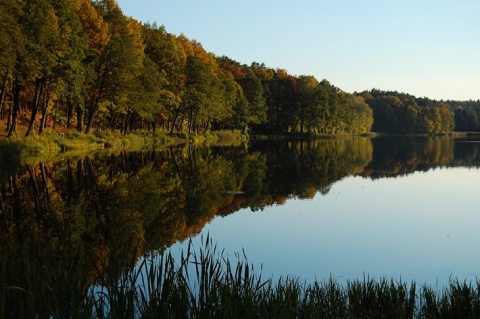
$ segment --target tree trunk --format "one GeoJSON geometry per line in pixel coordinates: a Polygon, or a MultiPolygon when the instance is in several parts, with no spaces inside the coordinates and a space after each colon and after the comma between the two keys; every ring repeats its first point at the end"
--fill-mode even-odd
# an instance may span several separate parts
{"type": "Polygon", "coordinates": [[[82,125],[83,113],[83,108],[79,105],[78,104],[76,108],[77,118],[77,123],[76,128],[78,132],[81,132],[83,129],[82,125]]]}
{"type": "MultiPolygon", "coordinates": [[[[93,196],[93,200],[98,202],[100,205],[100,211],[96,209],[97,218],[101,225],[110,224],[110,219],[104,202],[103,197],[98,186],[98,178],[95,171],[94,167],[89,157],[85,158],[86,167],[90,176],[90,190],[92,190],[93,196]]],[[[108,240],[108,232],[105,235],[105,240],[108,240]]]]}
{"type": "Polygon", "coordinates": [[[43,79],[39,79],[37,78],[36,80],[34,97],[32,103],[32,108],[31,115],[28,128],[26,133],[25,136],[28,136],[34,128],[34,126],[40,102],[43,92],[43,87],[44,81],[43,79]]]}
{"type": "Polygon", "coordinates": [[[205,125],[204,132],[205,135],[207,133],[210,122],[210,119],[208,119],[205,125]]]}
{"type": "Polygon", "coordinates": [[[129,112],[130,116],[129,114],[129,130],[131,133],[134,129],[135,113],[133,112],[129,112]]]}
{"type": "Polygon", "coordinates": [[[125,135],[127,134],[127,131],[129,127],[131,132],[132,129],[133,123],[133,112],[129,111],[125,117],[125,123],[124,125],[122,134],[125,135]]]}
{"type": "Polygon", "coordinates": [[[71,123],[73,112],[73,103],[69,100],[66,105],[67,114],[66,127],[69,128],[71,127],[71,123]]]}
{"type": "Polygon", "coordinates": [[[11,117],[11,123],[10,128],[8,132],[8,137],[9,137],[15,132],[16,134],[17,124],[17,120],[18,114],[20,107],[20,94],[23,88],[22,86],[17,83],[16,83],[14,87],[13,102],[13,107],[11,117]]]}
{"type": "Polygon", "coordinates": [[[127,114],[123,114],[122,117],[121,125],[119,130],[123,135],[123,133],[126,129],[127,121],[127,114]]]}
{"type": "Polygon", "coordinates": [[[114,130],[117,124],[117,122],[118,112],[112,112],[111,118],[108,128],[110,130],[114,130]]]}
{"type": "Polygon", "coordinates": [[[3,86],[0,95],[0,119],[1,121],[4,117],[4,109],[3,107],[5,94],[6,90],[8,76],[8,72],[7,74],[5,74],[3,81],[3,86]]]}
{"type": "Polygon", "coordinates": [[[71,205],[77,197],[76,194],[76,189],[75,184],[74,173],[71,160],[67,159],[66,171],[67,191],[67,203],[71,205]]]}
{"type": "Polygon", "coordinates": [[[36,212],[36,217],[38,222],[39,221],[43,219],[43,214],[42,203],[41,198],[39,192],[38,185],[35,178],[33,171],[30,166],[26,166],[29,173],[31,179],[33,194],[36,212]]]}
{"type": "Polygon", "coordinates": [[[177,131],[182,132],[183,132],[183,124],[185,119],[183,116],[180,121],[177,125],[177,131]]]}
{"type": "Polygon", "coordinates": [[[49,100],[50,99],[49,88],[47,88],[45,93],[42,105],[42,116],[40,125],[39,130],[39,134],[43,133],[44,129],[46,128],[47,120],[47,112],[49,100]]]}
{"type": "Polygon", "coordinates": [[[11,106],[8,110],[7,116],[6,131],[8,132],[10,128],[11,122],[12,110],[11,106]]]}
{"type": "Polygon", "coordinates": [[[173,134],[173,130],[174,128],[178,117],[181,109],[181,104],[177,109],[175,113],[175,114],[169,134],[171,135],[173,134]]]}
{"type": "Polygon", "coordinates": [[[84,163],[83,159],[79,159],[77,162],[76,176],[77,180],[77,193],[78,195],[82,193],[86,190],[86,186],[84,170],[84,163]]]}
{"type": "Polygon", "coordinates": [[[10,192],[12,193],[13,203],[12,207],[13,215],[14,216],[12,216],[15,221],[22,220],[22,216],[24,211],[24,209],[22,209],[23,197],[20,191],[19,181],[16,177],[11,175],[10,178],[10,192]]]}
{"type": "Polygon", "coordinates": [[[190,108],[190,115],[188,119],[188,133],[190,134],[192,130],[194,122],[193,117],[193,105],[191,105],[190,108]]]}
{"type": "Polygon", "coordinates": [[[169,148],[174,164],[177,174],[178,177],[181,178],[182,178],[182,175],[179,169],[179,167],[175,158],[175,155],[172,148],[171,147],[169,148]]]}
{"type": "Polygon", "coordinates": [[[85,134],[87,134],[89,133],[91,128],[92,128],[93,123],[98,107],[97,103],[93,101],[91,101],[89,111],[87,122],[87,125],[85,130],[85,134]]]}
{"type": "Polygon", "coordinates": [[[42,187],[44,191],[45,195],[45,206],[46,204],[45,210],[50,204],[50,193],[48,188],[47,177],[44,163],[40,163],[40,168],[42,180],[42,187]]]}

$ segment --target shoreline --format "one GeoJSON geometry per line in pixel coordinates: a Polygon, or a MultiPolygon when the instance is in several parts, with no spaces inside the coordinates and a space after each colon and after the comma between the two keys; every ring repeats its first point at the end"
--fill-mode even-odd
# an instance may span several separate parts
{"type": "Polygon", "coordinates": [[[19,132],[8,138],[5,131],[0,133],[0,145],[10,145],[17,149],[22,155],[29,156],[49,157],[72,152],[81,153],[106,150],[115,151],[132,149],[161,148],[184,145],[208,145],[227,146],[239,144],[252,140],[290,141],[295,140],[302,140],[306,141],[324,139],[339,139],[360,137],[371,138],[386,136],[425,137],[444,137],[459,138],[480,137],[480,132],[453,132],[434,134],[387,134],[371,132],[362,134],[351,134],[347,133],[329,134],[308,133],[260,134],[245,135],[237,131],[210,131],[204,134],[189,134],[182,133],[172,134],[162,131],[152,132],[138,131],[125,134],[115,131],[108,131],[85,134],[74,131],[48,129],[42,134],[33,133],[27,137],[21,128],[19,132]]]}

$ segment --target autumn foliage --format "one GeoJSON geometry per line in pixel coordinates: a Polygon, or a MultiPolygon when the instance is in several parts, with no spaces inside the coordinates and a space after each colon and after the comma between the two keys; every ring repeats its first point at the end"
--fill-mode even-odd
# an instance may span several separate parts
{"type": "Polygon", "coordinates": [[[219,57],[205,50],[200,42],[167,32],[163,26],[138,21],[125,15],[114,0],[32,0],[28,1],[0,0],[0,124],[9,136],[20,133],[19,124],[25,134],[42,133],[45,129],[54,127],[86,132],[105,130],[116,130],[125,133],[137,130],[153,131],[160,129],[171,134],[204,133],[208,131],[222,129],[272,134],[323,134],[380,132],[411,133],[437,133],[457,130],[480,130],[479,117],[480,102],[431,101],[393,92],[372,91],[352,94],[343,91],[326,80],[319,80],[309,75],[290,75],[287,70],[270,68],[261,63],[242,64],[225,56],[219,57]]]}

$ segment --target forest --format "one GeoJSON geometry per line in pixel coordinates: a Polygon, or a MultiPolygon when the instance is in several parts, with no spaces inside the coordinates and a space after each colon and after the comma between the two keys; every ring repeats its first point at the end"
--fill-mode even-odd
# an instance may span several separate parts
{"type": "Polygon", "coordinates": [[[0,129],[5,129],[8,137],[20,133],[18,126],[24,127],[23,135],[40,134],[46,130],[60,128],[87,133],[105,130],[119,131],[124,134],[139,130],[153,132],[161,130],[170,134],[201,134],[214,130],[231,130],[243,133],[276,134],[294,133],[303,134],[335,134],[340,133],[361,134],[370,132],[387,133],[438,133],[454,131],[480,131],[480,101],[438,101],[396,92],[387,92],[375,89],[369,91],[349,93],[343,91],[326,80],[318,80],[312,75],[292,75],[282,68],[271,68],[257,62],[246,65],[225,56],[217,56],[203,48],[200,42],[188,38],[184,35],[173,35],[154,23],[143,23],[124,15],[116,0],[0,0],[0,115],[0,129]]]}

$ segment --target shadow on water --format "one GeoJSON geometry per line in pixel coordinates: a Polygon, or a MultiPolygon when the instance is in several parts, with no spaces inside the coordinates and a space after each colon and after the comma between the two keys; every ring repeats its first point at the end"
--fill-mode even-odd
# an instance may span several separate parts
{"type": "MultiPolygon", "coordinates": [[[[375,179],[403,175],[417,171],[449,166],[479,167],[480,163],[480,143],[446,138],[427,138],[379,139],[357,138],[341,140],[321,140],[310,142],[257,142],[247,147],[221,147],[173,148],[161,151],[124,152],[118,155],[94,155],[75,160],[67,158],[54,163],[41,163],[31,166],[19,167],[19,155],[7,147],[0,150],[0,231],[2,235],[0,250],[1,263],[0,310],[8,315],[12,311],[19,317],[43,317],[67,307],[93,309],[94,302],[88,294],[88,287],[95,283],[108,282],[108,278],[118,278],[119,272],[127,271],[144,255],[154,251],[162,251],[177,241],[182,241],[200,232],[207,223],[217,216],[226,216],[244,208],[260,210],[269,205],[280,205],[292,198],[308,199],[320,194],[327,194],[334,183],[348,176],[357,175],[375,179]]],[[[79,313],[79,317],[88,317],[88,313],[79,313]]]]}
{"type": "Polygon", "coordinates": [[[0,143],[0,181],[3,181],[9,175],[16,171],[20,166],[20,153],[19,149],[15,145],[9,144],[0,143]]]}

